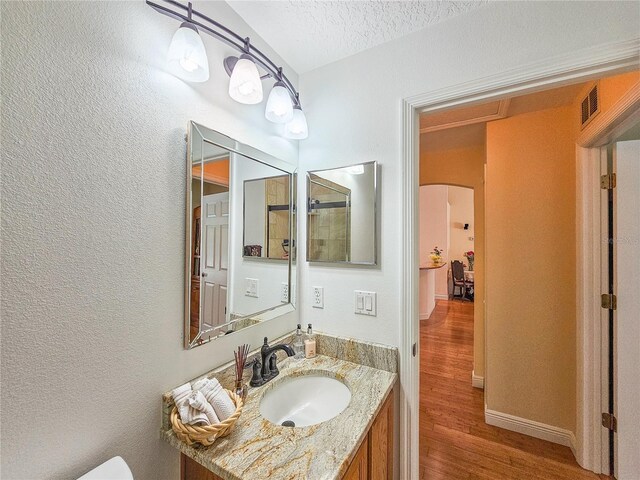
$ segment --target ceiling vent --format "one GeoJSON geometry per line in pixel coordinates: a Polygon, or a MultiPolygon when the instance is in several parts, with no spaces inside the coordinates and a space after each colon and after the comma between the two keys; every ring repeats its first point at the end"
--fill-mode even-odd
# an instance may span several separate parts
{"type": "Polygon", "coordinates": [[[583,130],[590,122],[600,111],[600,106],[598,88],[598,84],[595,84],[582,101],[581,104],[581,126],[583,130]]]}

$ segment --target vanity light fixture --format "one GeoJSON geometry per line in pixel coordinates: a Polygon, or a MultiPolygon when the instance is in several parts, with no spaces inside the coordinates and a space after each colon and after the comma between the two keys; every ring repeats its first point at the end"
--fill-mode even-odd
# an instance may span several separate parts
{"type": "Polygon", "coordinates": [[[243,54],[239,58],[235,57],[226,57],[224,65],[230,75],[229,92],[230,97],[236,101],[243,104],[255,104],[260,103],[263,99],[262,83],[258,69],[251,56],[247,54],[243,54]],[[232,63],[233,67],[229,68],[232,63]]]}
{"type": "Polygon", "coordinates": [[[291,139],[304,139],[308,137],[308,128],[305,116],[300,106],[297,105],[293,107],[293,115],[292,120],[288,122],[285,126],[285,137],[291,139]]]}
{"type": "Polygon", "coordinates": [[[268,98],[265,111],[265,117],[270,121],[276,123],[287,123],[293,119],[293,105],[288,91],[282,81],[276,82],[271,91],[268,98]]]}
{"type": "Polygon", "coordinates": [[[173,36],[168,53],[167,60],[169,68],[175,75],[188,81],[197,82],[203,82],[209,79],[209,72],[208,61],[204,45],[197,28],[191,21],[191,6],[189,5],[187,16],[187,21],[182,22],[180,26],[173,36]]]}
{"type": "Polygon", "coordinates": [[[262,81],[269,78],[275,79],[275,83],[269,95],[265,110],[265,116],[269,121],[284,125],[284,136],[291,139],[303,139],[308,137],[308,125],[299,100],[299,94],[279,67],[263,53],[251,44],[249,38],[244,38],[218,22],[193,9],[191,3],[184,5],[175,0],[156,0],[162,3],[146,0],[146,3],[158,12],[181,22],[179,29],[174,35],[169,51],[168,57],[170,71],[186,81],[203,82],[209,79],[208,62],[204,45],[199,34],[203,31],[240,52],[239,57],[231,56],[224,59],[223,65],[230,78],[228,94],[237,102],[245,104],[257,104],[263,100],[263,92],[262,81]],[[261,75],[259,69],[267,72],[261,75]]]}

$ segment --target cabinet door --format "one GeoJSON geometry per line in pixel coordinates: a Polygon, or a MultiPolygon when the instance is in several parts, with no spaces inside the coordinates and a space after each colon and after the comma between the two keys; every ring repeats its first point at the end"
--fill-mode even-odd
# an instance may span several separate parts
{"type": "Polygon", "coordinates": [[[368,449],[369,439],[367,435],[362,443],[342,480],[368,480],[368,449]]]}
{"type": "Polygon", "coordinates": [[[221,478],[213,473],[187,456],[181,453],[181,480],[222,480],[221,478]]]}
{"type": "Polygon", "coordinates": [[[393,407],[394,395],[392,391],[388,396],[380,412],[376,418],[369,432],[369,480],[392,480],[393,476],[393,407]]]}

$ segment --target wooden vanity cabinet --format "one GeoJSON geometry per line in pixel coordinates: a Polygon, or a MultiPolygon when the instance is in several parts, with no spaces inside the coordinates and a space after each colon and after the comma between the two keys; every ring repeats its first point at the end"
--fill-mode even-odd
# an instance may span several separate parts
{"type": "MultiPolygon", "coordinates": [[[[374,421],[369,431],[360,445],[356,454],[342,480],[393,480],[393,449],[394,413],[393,409],[394,395],[393,390],[385,401],[381,410],[374,421]]],[[[222,480],[222,479],[185,455],[181,453],[181,480],[222,480]]]]}
{"type": "Polygon", "coordinates": [[[180,470],[180,480],[224,480],[183,453],[181,453],[180,470]]]}
{"type": "Polygon", "coordinates": [[[393,409],[394,395],[393,390],[384,402],[383,406],[358,449],[356,454],[342,480],[393,480],[393,435],[394,431],[393,424],[394,418],[393,409]]]}

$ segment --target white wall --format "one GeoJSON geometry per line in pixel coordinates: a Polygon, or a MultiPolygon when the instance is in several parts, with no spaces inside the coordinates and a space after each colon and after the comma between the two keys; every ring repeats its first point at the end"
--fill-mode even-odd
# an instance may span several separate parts
{"type": "MultiPolygon", "coordinates": [[[[178,24],[140,2],[1,2],[2,94],[2,431],[1,462],[3,479],[74,479],[112,455],[122,455],[131,466],[136,479],[178,479],[178,452],[159,439],[161,393],[232,358],[232,349],[245,341],[257,346],[265,334],[273,337],[295,328],[296,318],[278,319],[189,351],[183,349],[185,134],[188,120],[192,119],[292,163],[297,163],[297,143],[281,139],[278,127],[264,120],[263,105],[247,106],[235,103],[226,95],[228,79],[221,66],[222,58],[233,51],[211,37],[205,37],[212,78],[204,84],[187,84],[164,72],[166,49],[178,24]]],[[[201,2],[196,5],[272,54],[225,3],[201,2]]]]}
{"type": "Polygon", "coordinates": [[[381,257],[379,267],[371,269],[328,267],[303,264],[301,271],[302,316],[329,333],[348,335],[398,346],[400,326],[408,320],[401,317],[401,238],[402,172],[400,166],[402,150],[401,101],[405,97],[438,89],[510,70],[531,62],[546,60],[585,48],[637,38],[640,6],[637,2],[494,2],[469,14],[465,14],[302,75],[300,81],[310,132],[309,138],[300,144],[300,171],[306,171],[374,160],[381,164],[381,257]],[[353,292],[354,288],[378,292],[378,314],[376,318],[353,315],[353,292]],[[325,286],[325,310],[311,308],[311,285],[325,286]],[[584,25],[599,25],[607,28],[584,28],[584,25]]]}
{"type": "MultiPolygon", "coordinates": [[[[449,246],[450,242],[449,235],[450,217],[448,199],[448,187],[444,185],[428,185],[419,187],[419,256],[421,265],[433,263],[429,256],[436,245],[442,250],[442,260],[448,263],[450,259],[449,246]]],[[[435,281],[435,294],[442,297],[448,295],[447,278],[448,267],[443,267],[434,271],[435,281]]]]}
{"type": "Polygon", "coordinates": [[[474,190],[470,188],[451,186],[447,186],[448,198],[448,202],[450,206],[450,212],[449,227],[450,235],[449,261],[458,260],[468,266],[468,260],[464,257],[464,253],[468,251],[474,251],[474,240],[469,240],[474,237],[474,190]],[[465,223],[469,224],[468,231],[463,228],[465,223]]]}
{"type": "MultiPolygon", "coordinates": [[[[266,218],[264,209],[256,208],[249,208],[244,213],[244,240],[240,239],[243,245],[261,245],[263,249],[262,255],[266,254],[265,234],[266,224],[265,225],[266,218]]],[[[266,203],[265,190],[266,182],[259,179],[256,181],[244,183],[244,186],[240,185],[240,188],[244,188],[243,202],[245,202],[249,205],[264,205],[266,203]]],[[[239,235],[243,235],[242,230],[239,235]]]]}

